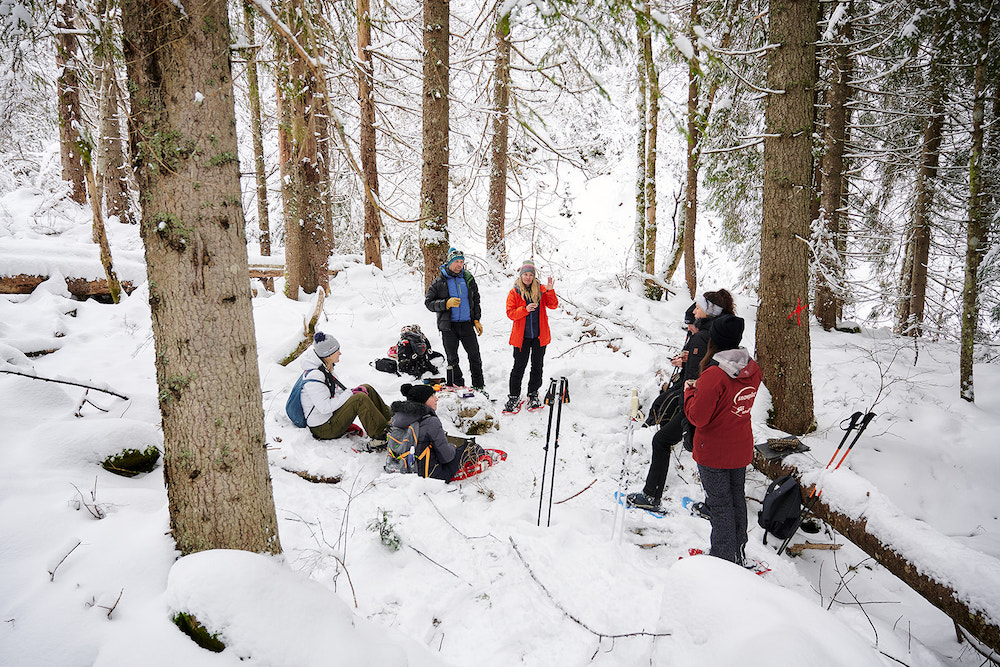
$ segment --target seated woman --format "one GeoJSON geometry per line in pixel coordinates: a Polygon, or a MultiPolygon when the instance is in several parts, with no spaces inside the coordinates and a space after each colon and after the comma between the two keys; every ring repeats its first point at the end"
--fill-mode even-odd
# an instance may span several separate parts
{"type": "Polygon", "coordinates": [[[321,439],[331,439],[338,438],[347,433],[355,418],[359,418],[366,434],[372,439],[375,447],[385,444],[385,431],[392,414],[376,390],[367,384],[348,389],[335,375],[334,366],[341,358],[340,344],[334,337],[321,332],[316,332],[312,346],[301,356],[300,361],[306,380],[301,389],[301,403],[308,426],[314,437],[321,439]]]}
{"type": "Polygon", "coordinates": [[[403,384],[400,391],[407,400],[392,402],[392,426],[405,429],[415,422],[419,424],[417,443],[414,459],[417,474],[449,482],[466,461],[477,461],[485,452],[473,441],[446,435],[442,422],[435,412],[438,400],[434,388],[424,384],[403,384]]]}

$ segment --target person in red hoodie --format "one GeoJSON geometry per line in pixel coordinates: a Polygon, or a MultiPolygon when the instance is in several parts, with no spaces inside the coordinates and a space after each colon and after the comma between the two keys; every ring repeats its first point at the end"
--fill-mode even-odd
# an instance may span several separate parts
{"type": "Polygon", "coordinates": [[[538,282],[534,262],[529,259],[521,266],[518,277],[506,300],[506,311],[508,318],[512,320],[512,329],[509,342],[513,347],[514,364],[510,375],[508,399],[503,412],[511,413],[519,410],[521,385],[524,372],[530,358],[531,366],[527,390],[529,410],[543,407],[538,395],[542,382],[542,371],[545,348],[551,341],[546,310],[558,307],[558,298],[554,290],[554,279],[550,276],[544,286],[538,282]]]}
{"type": "Polygon", "coordinates": [[[711,517],[711,555],[739,564],[744,565],[744,551],[747,540],[747,510],[745,496],[745,470],[752,460],[753,442],[750,413],[762,378],[761,370],[745,348],[739,347],[744,329],[744,319],[724,313],[713,321],[709,333],[709,342],[698,379],[685,381],[684,411],[690,423],[695,427],[693,457],[697,463],[711,517]]]}

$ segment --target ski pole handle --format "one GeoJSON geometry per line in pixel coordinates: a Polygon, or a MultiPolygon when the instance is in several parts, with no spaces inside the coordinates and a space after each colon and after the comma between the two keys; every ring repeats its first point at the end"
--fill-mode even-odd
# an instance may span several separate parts
{"type": "Polygon", "coordinates": [[[629,416],[632,421],[637,420],[640,410],[638,394],[638,390],[634,387],[631,392],[629,416]]]}
{"type": "Polygon", "coordinates": [[[868,412],[864,417],[858,431],[840,460],[834,470],[837,470],[841,466],[853,447],[860,438],[870,422],[877,416],[872,412],[868,412]]]}
{"type": "Polygon", "coordinates": [[[831,465],[850,435],[851,431],[856,427],[858,421],[863,417],[863,413],[857,410],[850,418],[850,424],[846,429],[842,439],[826,467],[827,469],[831,465]]]}

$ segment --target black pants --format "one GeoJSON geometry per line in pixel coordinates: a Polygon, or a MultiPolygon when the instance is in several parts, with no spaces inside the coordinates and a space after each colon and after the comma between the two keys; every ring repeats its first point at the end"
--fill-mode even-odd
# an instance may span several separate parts
{"type": "Polygon", "coordinates": [[[651,461],[643,493],[650,498],[658,502],[661,499],[669,467],[671,452],[672,447],[680,441],[683,433],[684,421],[683,411],[678,410],[674,416],[660,427],[653,437],[652,444],[651,461]]]}
{"type": "Polygon", "coordinates": [[[465,381],[459,363],[458,349],[460,342],[468,355],[473,387],[481,388],[485,386],[483,374],[481,356],[476,332],[471,321],[469,322],[451,322],[451,329],[441,331],[447,364],[452,367],[454,385],[465,386],[465,381]]]}
{"type": "Polygon", "coordinates": [[[741,564],[747,537],[747,527],[748,523],[745,493],[745,468],[731,469],[720,469],[710,468],[699,464],[698,468],[711,516],[711,546],[710,555],[741,564]]]}
{"type": "Polygon", "coordinates": [[[509,380],[509,394],[513,396],[520,396],[523,375],[530,357],[531,365],[527,390],[529,394],[537,394],[542,384],[543,362],[546,347],[541,345],[537,337],[523,340],[522,346],[513,348],[514,363],[509,380]]]}

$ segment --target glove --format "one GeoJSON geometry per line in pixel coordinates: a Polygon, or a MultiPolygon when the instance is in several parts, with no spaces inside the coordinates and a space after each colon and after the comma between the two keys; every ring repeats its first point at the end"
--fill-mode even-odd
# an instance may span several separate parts
{"type": "Polygon", "coordinates": [[[352,394],[363,393],[367,395],[367,389],[363,386],[359,386],[352,389],[352,394]]]}
{"type": "Polygon", "coordinates": [[[452,297],[447,300],[446,305],[447,308],[455,308],[460,306],[461,300],[459,297],[452,297]]]}
{"type": "Polygon", "coordinates": [[[478,320],[476,320],[472,322],[477,333],[477,335],[481,336],[483,331],[483,328],[481,324],[478,320]]]}

